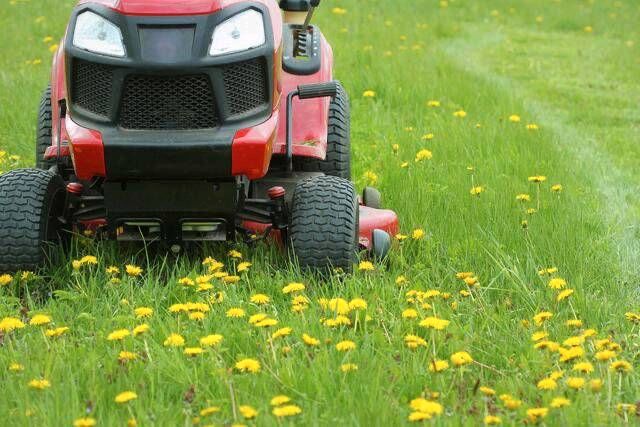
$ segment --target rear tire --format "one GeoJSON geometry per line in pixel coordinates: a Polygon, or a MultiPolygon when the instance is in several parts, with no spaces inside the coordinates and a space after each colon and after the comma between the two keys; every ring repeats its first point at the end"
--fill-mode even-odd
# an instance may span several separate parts
{"type": "Polygon", "coordinates": [[[351,179],[350,144],[350,116],[349,97],[342,85],[338,83],[338,90],[336,95],[332,100],[330,104],[328,122],[327,149],[326,158],[323,160],[311,158],[299,157],[294,157],[294,170],[308,172],[321,172],[327,175],[340,177],[346,179],[351,179]]]}
{"type": "Polygon", "coordinates": [[[39,108],[36,141],[36,163],[36,168],[40,169],[47,170],[56,164],[55,160],[45,160],[44,157],[46,151],[52,144],[52,117],[51,94],[51,88],[49,85],[46,90],[43,92],[39,108]]]}
{"type": "Polygon", "coordinates": [[[45,261],[49,244],[61,240],[63,231],[59,218],[63,214],[66,195],[63,181],[61,177],[49,171],[37,169],[17,169],[0,176],[0,272],[34,271],[43,266],[45,261]]]}
{"type": "Polygon", "coordinates": [[[352,272],[359,240],[358,219],[359,210],[356,192],[353,184],[349,181],[341,178],[330,176],[317,176],[299,182],[296,187],[292,204],[290,232],[290,243],[294,255],[303,269],[326,270],[332,268],[341,269],[345,272],[352,272]]]}

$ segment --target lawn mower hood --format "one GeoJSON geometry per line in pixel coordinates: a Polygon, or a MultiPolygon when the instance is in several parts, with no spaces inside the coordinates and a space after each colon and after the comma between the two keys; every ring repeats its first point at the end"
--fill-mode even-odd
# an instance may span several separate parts
{"type": "Polygon", "coordinates": [[[280,100],[280,83],[282,26],[281,13],[275,1],[261,0],[153,0],[82,0],[73,11],[60,54],[64,63],[59,79],[64,81],[67,114],[64,122],[77,175],[82,179],[105,177],[108,181],[147,180],[230,179],[241,174],[253,180],[264,176],[268,169],[278,125],[278,104],[280,100]]]}

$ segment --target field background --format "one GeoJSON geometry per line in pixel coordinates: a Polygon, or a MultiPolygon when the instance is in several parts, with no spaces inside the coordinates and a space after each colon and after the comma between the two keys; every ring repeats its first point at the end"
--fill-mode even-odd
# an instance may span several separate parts
{"type": "MultiPolygon", "coordinates": [[[[235,246],[252,265],[236,285],[212,279],[213,290],[202,292],[177,284],[179,279],[205,273],[202,257],[215,256],[232,275],[238,265],[222,247],[181,259],[118,250],[113,246],[82,238],[72,256],[97,255],[99,264],[74,271],[71,262],[22,281],[19,277],[0,289],[0,318],[13,315],[26,321],[38,313],[50,315],[56,327],[68,326],[70,331],[57,339],[45,337],[41,327],[31,326],[0,336],[1,423],[8,425],[69,425],[82,416],[92,417],[101,425],[125,425],[134,418],[139,425],[245,424],[254,425],[400,425],[409,422],[410,400],[422,396],[439,402],[445,410],[427,423],[447,425],[481,425],[486,415],[496,415],[507,425],[523,423],[530,408],[547,407],[546,425],[613,425],[638,422],[640,340],[638,322],[631,322],[624,313],[639,313],[640,245],[640,5],[637,1],[573,0],[433,0],[325,0],[316,20],[334,47],[337,75],[352,96],[353,177],[359,188],[374,181],[385,197],[385,205],[398,212],[407,239],[397,243],[388,269],[380,265],[342,280],[307,277],[285,263],[276,250],[235,246]],[[558,344],[589,329],[597,331],[584,342],[582,361],[594,364],[590,375],[571,370],[576,360],[561,364],[557,353],[533,349],[532,333],[543,330],[558,344]],[[337,315],[319,305],[319,298],[366,299],[367,310],[347,313],[353,325],[330,328],[320,321],[337,315]],[[194,358],[162,345],[169,333],[181,333],[188,347],[196,347],[201,336],[222,333],[224,342],[194,358]],[[628,361],[635,370],[618,374],[593,357],[607,338],[619,345],[614,359],[628,361]],[[538,270],[554,266],[575,293],[561,302],[538,270]],[[309,307],[301,314],[291,312],[291,297],[280,290],[291,281],[305,283],[309,307]],[[269,400],[280,393],[289,396],[303,413],[278,420],[271,412],[269,400]],[[169,305],[189,301],[211,304],[204,321],[168,312],[169,305]],[[105,267],[137,264],[145,270],[139,278],[121,276],[121,284],[110,283],[105,267]],[[108,342],[110,332],[144,323],[151,327],[146,335],[108,342]],[[407,301],[406,293],[413,289],[451,294],[428,299],[431,309],[407,301]],[[267,330],[248,325],[247,317],[263,311],[280,323],[267,330]],[[263,367],[258,374],[240,374],[233,364],[245,357],[258,359],[263,367]],[[451,322],[443,332],[420,327],[421,318],[433,315],[451,322]],[[559,369],[565,372],[554,391],[543,391],[535,384],[559,369]],[[469,288],[455,275],[470,270],[480,280],[467,297],[458,293],[469,288]],[[457,369],[448,358],[457,351],[468,351],[476,362],[457,369]],[[422,336],[428,343],[413,351],[403,344],[407,333],[422,336]],[[131,389],[139,398],[125,405],[114,403],[116,394],[131,389]],[[428,371],[433,359],[449,360],[451,368],[437,374],[428,371]],[[142,305],[154,309],[152,318],[136,320],[133,309],[142,305]],[[272,302],[259,308],[248,299],[257,292],[269,295],[272,302]],[[254,420],[243,419],[238,406],[250,405],[260,412],[254,420]],[[294,332],[269,344],[270,333],[286,325],[294,332]],[[334,347],[341,340],[353,340],[358,348],[344,354],[334,347]],[[506,408],[500,394],[509,394],[523,405],[513,411],[506,408]],[[586,385],[577,391],[565,384],[568,377],[585,377],[586,385]],[[29,380],[45,378],[51,385],[42,391],[28,387],[29,380]],[[319,347],[308,347],[300,340],[303,332],[321,340],[319,347]],[[117,362],[121,349],[137,353],[137,361],[117,362]],[[555,315],[539,327],[532,318],[543,310],[555,315]],[[228,318],[225,314],[232,307],[244,308],[247,318],[228,318]],[[558,396],[571,400],[570,406],[556,409],[549,405],[558,396]],[[201,408],[218,405],[220,412],[198,418],[201,408]],[[414,161],[422,148],[433,152],[431,160],[414,161]],[[418,319],[402,318],[402,311],[414,306],[418,319]],[[591,391],[590,379],[604,380],[600,392],[591,391]],[[564,321],[582,319],[583,327],[567,328],[564,321]],[[209,300],[218,290],[226,295],[220,304],[209,300]],[[527,180],[538,174],[549,178],[538,185],[527,180]],[[343,373],[340,366],[355,363],[359,370],[343,373]],[[411,239],[414,228],[426,231],[422,239],[411,239]],[[532,196],[529,203],[515,201],[521,192],[532,196]],[[483,395],[480,386],[494,388],[496,396],[483,395]],[[22,371],[9,370],[12,363],[22,364],[22,371]],[[553,184],[562,184],[562,192],[551,192],[553,184]],[[469,193],[477,185],[483,189],[478,196],[469,193]],[[408,282],[395,284],[400,275],[408,282]]],[[[66,0],[0,0],[0,24],[4,38],[0,53],[0,152],[0,171],[33,164],[36,107],[49,76],[52,45],[61,37],[73,2],[66,0]]]]}

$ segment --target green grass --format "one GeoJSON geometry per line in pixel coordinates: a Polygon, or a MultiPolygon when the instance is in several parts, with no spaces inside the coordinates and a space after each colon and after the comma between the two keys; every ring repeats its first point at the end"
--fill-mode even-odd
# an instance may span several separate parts
{"type": "MultiPolygon", "coordinates": [[[[214,256],[233,274],[236,263],[227,256],[228,246],[177,258],[81,239],[71,256],[97,255],[100,265],[73,271],[71,262],[0,289],[0,316],[30,318],[37,313],[50,314],[56,326],[69,326],[69,333],[57,339],[47,338],[33,325],[0,337],[0,375],[5,393],[0,412],[11,425],[71,425],[78,417],[91,416],[101,425],[123,425],[132,417],[141,425],[193,425],[200,409],[215,404],[222,412],[201,419],[201,424],[399,425],[408,422],[410,400],[435,391],[445,411],[431,422],[446,425],[480,425],[487,414],[499,415],[506,425],[522,423],[529,408],[549,406],[555,396],[570,398],[570,407],[550,410],[543,422],[548,425],[606,425],[638,422],[635,411],[620,413],[616,405],[640,401],[638,325],[625,320],[625,312],[639,312],[640,251],[639,144],[640,102],[640,6],[635,1],[531,0],[449,1],[446,8],[436,1],[343,0],[324,4],[316,19],[335,48],[336,74],[352,95],[354,179],[360,188],[368,183],[367,172],[375,172],[387,206],[399,212],[404,235],[423,228],[426,238],[397,243],[388,270],[384,266],[340,280],[307,276],[288,265],[274,248],[236,246],[252,265],[237,285],[211,281],[226,297],[199,322],[168,311],[170,304],[191,301],[208,301],[211,292],[198,293],[177,284],[180,277],[204,274],[203,256],[214,256]],[[591,327],[598,335],[586,340],[584,361],[592,362],[596,370],[588,375],[572,372],[573,362],[560,363],[558,354],[533,349],[532,332],[544,329],[558,343],[591,327]],[[320,320],[335,315],[322,309],[319,298],[365,298],[367,312],[350,312],[353,327],[328,328],[320,320]],[[230,307],[243,307],[248,315],[264,312],[294,330],[290,336],[268,343],[270,332],[224,315],[230,307]],[[218,347],[192,359],[162,344],[171,332],[182,333],[188,346],[197,346],[199,337],[217,332],[225,337],[218,347]],[[615,359],[628,361],[637,369],[627,374],[616,374],[594,359],[596,340],[609,337],[622,347],[615,359]],[[154,308],[148,334],[114,343],[106,338],[111,331],[138,325],[132,310],[141,305],[154,308]],[[404,294],[413,289],[450,293],[450,299],[432,298],[430,310],[418,306],[419,319],[402,319],[401,312],[411,306],[404,294]],[[575,294],[560,302],[537,270],[555,265],[575,294]],[[464,350],[470,352],[476,363],[436,374],[428,371],[430,362],[464,350]],[[270,398],[284,393],[302,408],[302,414],[280,421],[270,413],[270,398]],[[291,297],[280,291],[289,282],[305,282],[310,305],[302,315],[291,312],[291,297]],[[105,267],[137,263],[145,270],[143,276],[110,283],[105,267]],[[571,390],[564,382],[570,375],[605,381],[601,391],[571,390]],[[498,397],[484,398],[478,386],[490,387],[524,401],[518,410],[507,410],[498,397]],[[467,286],[455,277],[459,271],[474,271],[481,284],[466,298],[458,293],[467,286]],[[259,374],[240,374],[232,367],[243,357],[257,358],[263,366],[259,374]],[[557,369],[566,371],[555,391],[538,391],[536,383],[557,369]],[[444,332],[419,327],[420,319],[432,314],[451,322],[444,332]],[[412,351],[403,344],[405,334],[422,335],[428,345],[412,351]],[[138,399],[126,405],[115,404],[114,397],[124,390],[136,391],[138,399]],[[243,420],[237,408],[247,403],[260,411],[256,420],[243,420]],[[555,313],[543,326],[535,327],[532,317],[543,309],[555,313]],[[260,308],[248,301],[255,293],[269,294],[272,303],[260,308]],[[51,387],[40,392],[26,386],[35,377],[50,380],[51,387]],[[138,353],[138,360],[120,365],[117,354],[123,349],[138,353]],[[355,341],[357,349],[344,354],[334,345],[345,338],[355,341]],[[300,339],[304,332],[321,340],[319,348],[307,348],[300,339]],[[433,152],[433,159],[415,163],[416,152],[425,148],[433,152]],[[568,328],[563,322],[574,317],[583,320],[583,328],[568,328]],[[341,373],[342,363],[357,363],[357,372],[341,373]],[[538,186],[526,178],[543,174],[549,179],[538,186]],[[529,204],[515,201],[520,192],[532,195],[529,204]],[[485,189],[477,198],[469,193],[475,185],[485,189]],[[25,366],[20,373],[7,369],[15,362],[25,366]],[[394,283],[401,274],[409,280],[403,287],[394,283]],[[331,14],[333,6],[347,9],[344,15],[331,14]],[[551,193],[552,184],[563,184],[562,193],[551,193]],[[427,107],[428,100],[440,100],[440,107],[427,107]],[[538,132],[525,129],[530,122],[539,125],[538,132]],[[361,96],[367,90],[376,91],[374,99],[361,96]],[[509,121],[511,114],[521,116],[519,124],[509,121]],[[453,117],[457,110],[465,110],[466,118],[453,117]]],[[[32,165],[36,110],[40,93],[48,82],[50,55],[44,36],[61,37],[72,4],[69,0],[3,1],[0,5],[4,41],[0,57],[0,150],[5,151],[3,169],[32,165]]]]}

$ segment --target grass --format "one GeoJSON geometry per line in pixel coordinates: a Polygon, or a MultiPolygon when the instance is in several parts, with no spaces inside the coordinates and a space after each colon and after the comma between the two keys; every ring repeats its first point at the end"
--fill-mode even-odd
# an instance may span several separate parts
{"type": "MultiPolygon", "coordinates": [[[[58,339],[44,336],[45,327],[27,326],[0,337],[0,372],[5,391],[0,412],[13,425],[69,425],[87,415],[102,425],[122,425],[135,418],[139,425],[195,425],[202,408],[218,405],[220,412],[200,418],[200,424],[400,425],[408,421],[411,400],[421,396],[438,402],[444,410],[430,422],[440,425],[479,425],[488,414],[500,417],[507,426],[530,418],[529,408],[549,408],[547,416],[535,421],[549,425],[613,425],[637,422],[639,325],[624,318],[627,312],[638,313],[640,182],[638,137],[640,88],[639,5],[631,0],[614,2],[569,0],[409,2],[340,0],[324,6],[316,19],[335,48],[337,78],[341,79],[352,96],[354,179],[360,188],[373,180],[385,196],[385,205],[398,211],[405,236],[424,229],[425,237],[397,242],[388,269],[381,265],[346,278],[321,279],[298,272],[270,247],[219,246],[178,258],[117,247],[88,239],[79,239],[71,257],[96,256],[98,264],[74,270],[70,262],[23,280],[18,276],[0,291],[0,315],[31,319],[37,313],[50,315],[56,327],[69,326],[69,331],[58,339]],[[253,265],[231,286],[213,278],[214,290],[201,293],[178,284],[178,279],[206,274],[201,258],[209,255],[225,263],[224,270],[234,275],[239,264],[226,253],[235,248],[253,265]],[[532,333],[543,330],[557,343],[596,330],[582,345],[586,353],[577,360],[593,363],[594,373],[572,372],[575,361],[561,362],[558,352],[533,349],[532,333]],[[321,298],[365,299],[368,308],[346,313],[353,325],[331,328],[320,322],[337,314],[318,303],[321,298]],[[223,343],[191,359],[181,349],[162,345],[169,333],[180,333],[193,348],[203,335],[223,334],[223,343]],[[538,271],[553,265],[575,293],[561,302],[538,271]],[[290,282],[304,282],[310,303],[303,313],[292,312],[291,296],[280,290],[290,282]],[[190,301],[211,303],[204,321],[169,312],[170,305],[190,301]],[[627,360],[635,370],[620,374],[594,358],[601,346],[614,346],[616,360],[627,360]],[[280,420],[271,413],[270,398],[285,393],[303,413],[280,420]],[[130,329],[146,321],[149,333],[113,342],[106,337],[114,330],[130,329]],[[242,358],[256,358],[263,366],[258,374],[241,374],[233,365],[242,358]],[[261,311],[280,322],[272,328],[251,327],[246,318],[261,311]],[[482,394],[482,385],[522,401],[520,408],[508,409],[501,398],[482,394]],[[438,290],[441,296],[420,298],[432,307],[406,301],[409,290],[438,290]],[[561,369],[565,373],[551,392],[538,389],[538,381],[561,369]],[[442,332],[418,326],[427,315],[451,321],[442,332]],[[449,357],[458,351],[467,351],[475,362],[456,368],[449,357]],[[411,351],[403,342],[406,334],[422,336],[427,344],[411,351]],[[473,270],[480,284],[469,288],[455,273],[473,270]],[[428,371],[434,359],[449,360],[451,368],[437,374],[428,371]],[[127,404],[114,403],[115,396],[130,389],[139,397],[127,404]],[[270,334],[279,327],[292,327],[292,335],[269,342],[270,334]],[[254,420],[244,419],[238,407],[249,404],[260,412],[254,420]],[[245,309],[248,317],[233,320],[224,314],[233,306],[245,309]],[[335,343],[351,339],[358,347],[350,352],[337,352],[335,343]],[[138,278],[124,274],[125,264],[137,264],[145,270],[138,278]],[[588,380],[581,390],[572,390],[565,381],[572,376],[588,380]],[[139,359],[121,364],[117,357],[122,349],[136,353],[139,359]],[[45,378],[51,385],[42,391],[28,387],[29,380],[45,378]],[[270,296],[270,303],[261,307],[249,301],[257,292],[270,296]],[[152,307],[152,318],[135,319],[135,307],[152,307]],[[319,347],[308,347],[300,340],[303,332],[320,340],[319,347]],[[555,314],[538,327],[532,318],[543,310],[555,314]],[[566,397],[572,404],[559,410],[550,406],[555,397],[566,397]],[[118,285],[104,269],[111,265],[119,266],[118,285]],[[433,152],[431,160],[414,161],[422,148],[433,152]],[[402,318],[403,309],[416,308],[418,319],[402,318]],[[591,379],[603,379],[601,391],[591,391],[591,379]],[[358,370],[345,373],[340,368],[345,363],[357,364],[358,370]],[[209,302],[215,291],[225,293],[223,302],[209,302]],[[549,178],[538,185],[527,180],[538,174],[549,178]],[[566,327],[568,319],[581,319],[583,327],[566,327]],[[531,202],[515,201],[520,193],[530,194],[531,202]],[[22,371],[8,370],[12,362],[24,366],[22,371]],[[478,197],[470,194],[471,187],[483,187],[478,197]],[[428,100],[439,100],[440,107],[428,107],[428,100]],[[562,192],[551,192],[553,184],[562,184],[562,192]],[[332,13],[333,6],[345,9],[345,14],[332,13]],[[527,130],[526,124],[537,124],[539,131],[527,130]],[[375,91],[375,97],[362,97],[365,91],[375,91]],[[395,284],[402,275],[408,283],[395,284]]],[[[49,75],[49,45],[62,35],[72,3],[66,0],[3,1],[0,22],[5,38],[0,57],[0,149],[6,153],[1,168],[32,165],[36,107],[49,75]]]]}

